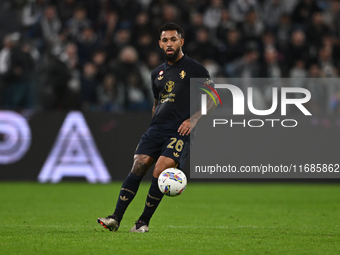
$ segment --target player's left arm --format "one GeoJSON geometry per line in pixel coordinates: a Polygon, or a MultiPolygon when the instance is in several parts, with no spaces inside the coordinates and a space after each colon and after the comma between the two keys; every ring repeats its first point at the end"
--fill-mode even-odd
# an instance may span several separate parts
{"type": "MultiPolygon", "coordinates": [[[[183,136],[185,135],[189,135],[194,127],[196,126],[200,118],[202,118],[201,110],[199,110],[189,118],[183,122],[180,126],[178,130],[179,134],[183,136]]],[[[214,110],[217,106],[219,103],[219,101],[215,95],[213,95],[217,104],[215,104],[215,103],[211,97],[208,97],[207,100],[207,114],[208,114],[214,110]]]]}
{"type": "MultiPolygon", "coordinates": [[[[179,134],[183,136],[185,135],[189,135],[196,125],[199,120],[203,115],[201,114],[201,110],[199,110],[188,119],[183,122],[180,126],[178,130],[179,134]]],[[[194,68],[194,72],[192,77],[205,78],[208,80],[211,80],[211,78],[208,71],[207,70],[204,66],[199,64],[194,68]]],[[[207,100],[207,114],[208,114],[214,110],[218,104],[215,104],[214,100],[210,97],[208,97],[207,100]]],[[[215,101],[219,103],[219,100],[217,99],[215,94],[212,95],[215,99],[215,101]]]]}

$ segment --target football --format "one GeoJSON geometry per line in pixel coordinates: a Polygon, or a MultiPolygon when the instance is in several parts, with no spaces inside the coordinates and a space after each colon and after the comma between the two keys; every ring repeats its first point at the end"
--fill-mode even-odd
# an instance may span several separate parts
{"type": "Polygon", "coordinates": [[[171,197],[180,195],[185,189],[187,185],[187,179],[184,173],[180,170],[176,168],[168,168],[161,173],[158,179],[158,186],[161,192],[166,195],[171,197]]]}

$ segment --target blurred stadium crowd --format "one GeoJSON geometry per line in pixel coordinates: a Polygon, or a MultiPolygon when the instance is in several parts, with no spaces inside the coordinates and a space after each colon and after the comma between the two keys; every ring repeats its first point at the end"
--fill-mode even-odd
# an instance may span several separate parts
{"type": "MultiPolygon", "coordinates": [[[[137,110],[150,110],[153,102],[150,78],[151,71],[165,60],[158,46],[158,28],[162,23],[171,21],[179,23],[185,30],[184,53],[204,64],[209,71],[212,77],[232,77],[307,78],[338,77],[340,69],[340,0],[159,0],[0,0],[0,38],[2,42],[0,54],[0,109],[70,109],[114,111],[137,110]]],[[[339,85],[330,86],[323,84],[305,84],[315,95],[313,109],[321,112],[325,111],[338,112],[339,85]]]]}

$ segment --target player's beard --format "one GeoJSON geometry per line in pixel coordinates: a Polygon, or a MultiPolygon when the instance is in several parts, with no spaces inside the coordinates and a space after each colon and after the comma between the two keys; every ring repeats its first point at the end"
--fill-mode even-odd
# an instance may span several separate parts
{"type": "Polygon", "coordinates": [[[176,49],[172,55],[168,55],[166,52],[166,50],[162,52],[164,52],[165,59],[167,60],[167,61],[172,63],[175,62],[175,61],[177,58],[179,54],[180,50],[180,48],[177,49],[177,51],[176,49]]]}

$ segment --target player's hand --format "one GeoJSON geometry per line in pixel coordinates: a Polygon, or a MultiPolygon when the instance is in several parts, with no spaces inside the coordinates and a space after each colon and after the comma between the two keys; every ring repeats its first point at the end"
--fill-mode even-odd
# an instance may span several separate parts
{"type": "Polygon", "coordinates": [[[189,135],[191,130],[190,127],[190,119],[188,119],[184,121],[180,126],[178,130],[179,134],[183,136],[188,135],[189,135]]]}
{"type": "Polygon", "coordinates": [[[196,122],[198,121],[190,121],[190,117],[189,119],[185,120],[180,126],[178,130],[179,134],[183,136],[188,135],[189,135],[192,130],[196,125],[196,122]]]}

